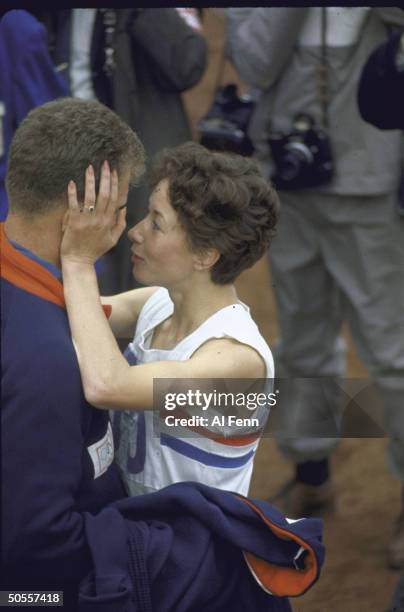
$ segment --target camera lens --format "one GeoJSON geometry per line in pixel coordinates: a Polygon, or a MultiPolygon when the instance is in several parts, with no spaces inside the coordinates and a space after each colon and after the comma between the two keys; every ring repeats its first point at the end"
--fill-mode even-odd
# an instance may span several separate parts
{"type": "Polygon", "coordinates": [[[288,155],[283,158],[282,163],[279,174],[281,179],[285,181],[290,181],[298,176],[301,165],[301,163],[299,159],[292,155],[288,155]]]}
{"type": "Polygon", "coordinates": [[[313,156],[309,148],[302,143],[296,142],[291,142],[285,148],[287,153],[283,156],[279,174],[283,181],[290,181],[295,179],[299,174],[304,166],[307,166],[311,164],[313,160],[313,156]]]}

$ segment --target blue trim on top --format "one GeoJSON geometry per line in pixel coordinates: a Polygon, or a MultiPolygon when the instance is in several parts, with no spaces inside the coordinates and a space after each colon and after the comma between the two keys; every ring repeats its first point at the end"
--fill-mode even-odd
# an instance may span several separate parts
{"type": "Polygon", "coordinates": [[[20,245],[16,242],[14,240],[10,240],[10,243],[18,250],[31,259],[35,261],[44,267],[55,276],[58,280],[62,281],[62,275],[61,271],[58,267],[51,263],[43,259],[36,255],[28,249],[20,245]]]}
{"type": "Polygon", "coordinates": [[[128,345],[123,354],[126,359],[128,363],[128,364],[132,366],[137,365],[137,358],[135,354],[133,352],[130,346],[131,345],[128,345]]]}
{"type": "Polygon", "coordinates": [[[224,468],[236,468],[245,465],[254,455],[255,451],[253,450],[244,455],[237,457],[226,457],[205,451],[179,439],[166,434],[161,434],[160,439],[161,446],[166,446],[184,456],[209,466],[224,468]]]}

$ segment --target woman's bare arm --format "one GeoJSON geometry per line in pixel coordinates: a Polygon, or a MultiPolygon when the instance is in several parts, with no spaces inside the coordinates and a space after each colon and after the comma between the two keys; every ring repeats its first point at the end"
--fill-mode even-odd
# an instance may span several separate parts
{"type": "Polygon", "coordinates": [[[65,297],[74,345],[77,353],[86,399],[96,407],[106,409],[145,410],[153,408],[153,380],[159,378],[203,379],[218,378],[258,378],[265,377],[265,366],[261,357],[250,347],[229,339],[212,340],[199,349],[192,358],[185,361],[160,361],[131,367],[122,355],[115,340],[100,303],[96,275],[93,266],[84,263],[64,260],[62,266],[63,270],[65,297]]]}
{"type": "Polygon", "coordinates": [[[102,296],[101,299],[102,304],[112,306],[112,312],[109,319],[109,323],[113,333],[116,338],[129,338],[133,336],[137,321],[142,308],[146,302],[159,287],[146,287],[132,290],[111,296],[102,296]]]}
{"type": "MultiPolygon", "coordinates": [[[[229,339],[220,339],[205,343],[202,350],[186,361],[160,361],[134,366],[129,366],[118,359],[108,362],[107,355],[102,358],[99,353],[97,361],[97,371],[92,370],[92,375],[82,379],[87,400],[98,408],[117,410],[149,410],[155,408],[153,394],[155,379],[201,379],[206,382],[215,379],[243,379],[254,380],[260,378],[264,378],[266,369],[263,360],[253,348],[229,339]]],[[[83,374],[85,364],[83,360],[80,367],[83,374]]]]}

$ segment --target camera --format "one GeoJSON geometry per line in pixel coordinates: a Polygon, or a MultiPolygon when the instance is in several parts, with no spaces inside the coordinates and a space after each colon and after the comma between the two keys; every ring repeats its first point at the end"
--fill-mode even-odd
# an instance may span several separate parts
{"type": "Polygon", "coordinates": [[[200,135],[200,143],[207,148],[213,150],[234,152],[246,156],[251,155],[254,149],[250,139],[247,134],[249,122],[255,106],[255,101],[247,94],[239,97],[236,84],[229,84],[219,89],[211,106],[204,118],[199,121],[198,128],[200,135]]]}
{"type": "Polygon", "coordinates": [[[297,114],[293,119],[291,132],[287,133],[272,131],[268,139],[275,167],[275,173],[270,177],[275,186],[280,189],[289,190],[316,187],[330,182],[334,172],[334,167],[330,143],[327,134],[316,126],[312,116],[305,114],[297,114]]]}

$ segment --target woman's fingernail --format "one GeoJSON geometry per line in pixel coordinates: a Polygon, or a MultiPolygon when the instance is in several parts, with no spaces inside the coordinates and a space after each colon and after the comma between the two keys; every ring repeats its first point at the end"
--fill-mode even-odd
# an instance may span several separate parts
{"type": "Polygon", "coordinates": [[[106,159],[103,164],[103,167],[106,171],[108,168],[108,162],[106,159]]]}
{"type": "Polygon", "coordinates": [[[74,183],[71,179],[68,184],[68,188],[72,189],[73,187],[74,189],[74,183]]]}
{"type": "Polygon", "coordinates": [[[89,168],[87,169],[89,174],[92,175],[94,174],[93,166],[91,164],[87,167],[89,168]]]}

